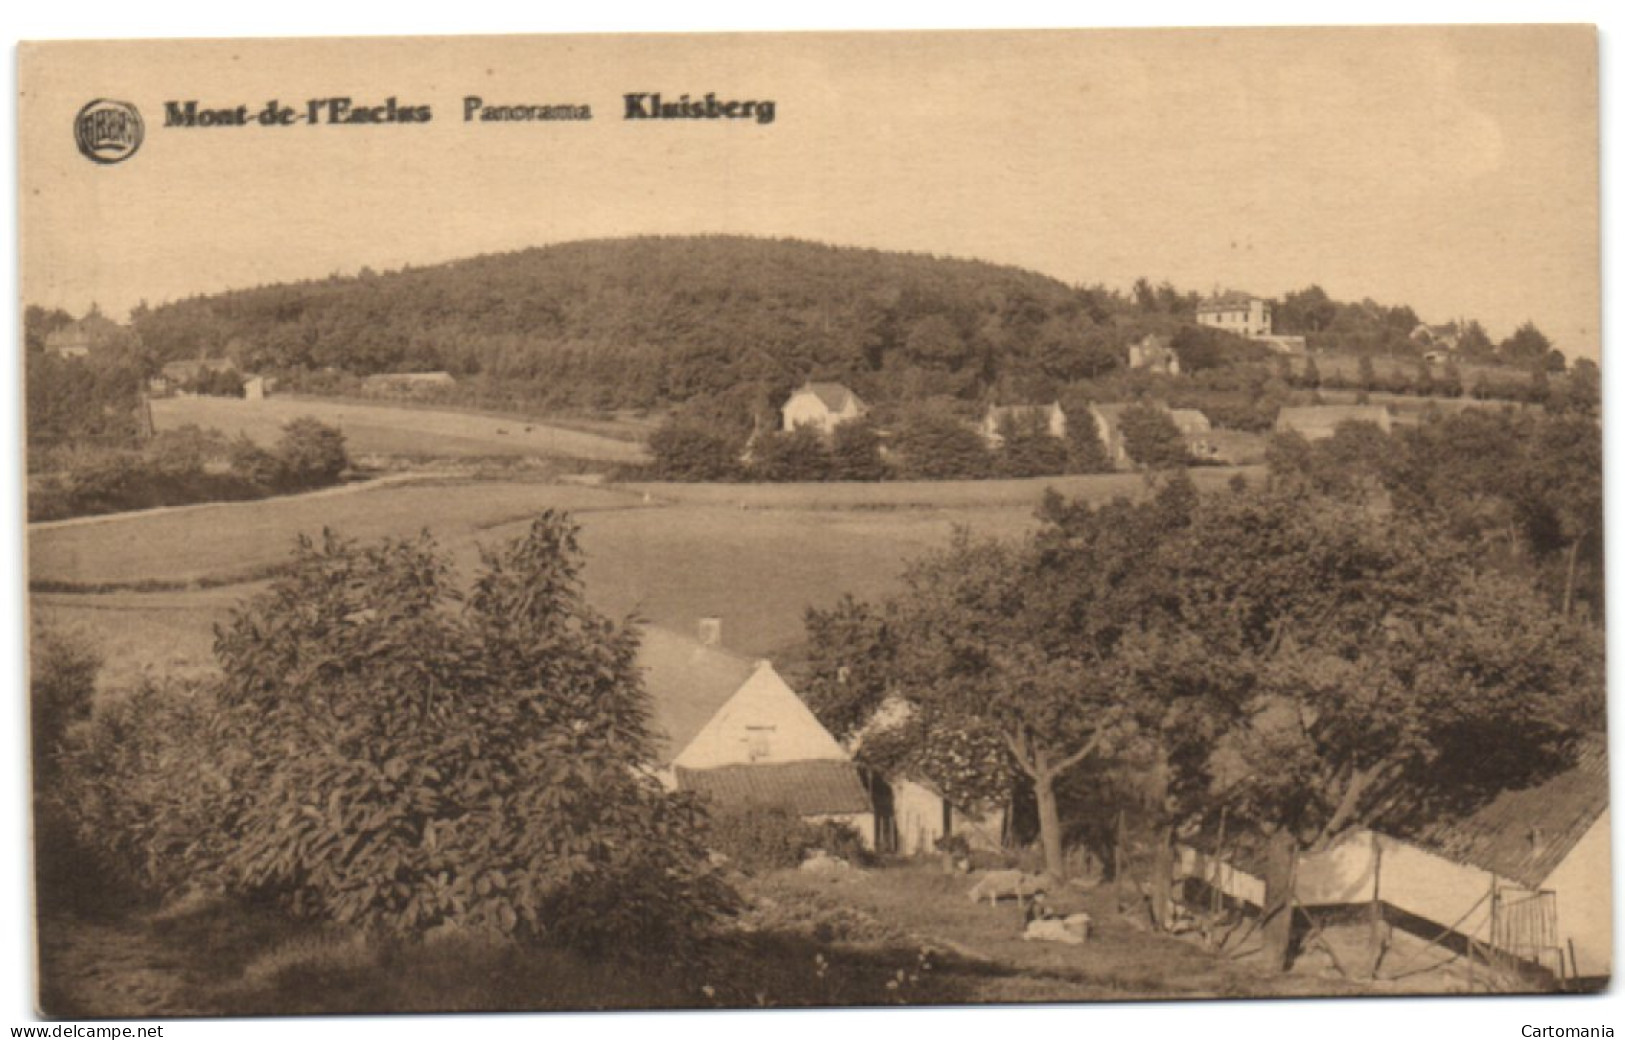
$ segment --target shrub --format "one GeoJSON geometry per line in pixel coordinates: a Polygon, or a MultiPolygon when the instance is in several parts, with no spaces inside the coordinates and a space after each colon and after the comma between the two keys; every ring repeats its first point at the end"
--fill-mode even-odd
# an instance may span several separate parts
{"type": "Polygon", "coordinates": [[[810,849],[819,847],[820,832],[789,807],[770,805],[757,805],[717,811],[713,814],[711,846],[740,868],[749,871],[791,868],[798,866],[810,849]]]}
{"type": "Polygon", "coordinates": [[[291,490],[328,486],[336,482],[349,464],[343,434],[339,429],[309,417],[302,417],[289,421],[273,453],[280,465],[279,482],[291,490]]]}
{"type": "Polygon", "coordinates": [[[656,479],[680,481],[706,481],[729,480],[737,477],[739,468],[738,457],[743,446],[729,433],[710,425],[691,420],[667,421],[650,436],[649,447],[652,457],[650,472],[656,479]]]}
{"type": "Polygon", "coordinates": [[[593,950],[619,948],[636,935],[639,949],[671,950],[732,907],[732,894],[707,864],[703,811],[691,797],[666,793],[652,777],[647,700],[635,664],[636,636],[592,611],[583,600],[575,526],[548,512],[521,539],[484,557],[482,571],[465,597],[452,587],[446,561],[427,536],[362,550],[327,533],[321,546],[302,540],[290,573],[238,611],[217,636],[222,704],[243,722],[252,760],[243,789],[253,793],[233,822],[237,840],[224,859],[225,873],[236,887],[276,896],[295,912],[414,935],[442,925],[593,950]]]}
{"type": "Polygon", "coordinates": [[[277,457],[251,440],[245,435],[241,435],[230,444],[227,454],[228,462],[231,472],[242,481],[263,493],[277,487],[282,479],[282,463],[277,457]]]}
{"type": "Polygon", "coordinates": [[[1149,468],[1159,468],[1183,465],[1190,460],[1183,436],[1171,417],[1165,411],[1150,405],[1138,404],[1123,410],[1120,421],[1125,450],[1138,465],[1149,468]]]}
{"type": "Polygon", "coordinates": [[[95,649],[84,640],[36,625],[32,633],[30,660],[30,696],[31,750],[35,771],[37,796],[46,777],[52,773],[56,757],[71,726],[88,719],[101,660],[95,649]]]}
{"type": "Polygon", "coordinates": [[[987,476],[992,459],[980,434],[947,409],[936,405],[923,405],[913,409],[903,417],[893,444],[901,457],[904,476],[913,479],[969,479],[987,476]]]}

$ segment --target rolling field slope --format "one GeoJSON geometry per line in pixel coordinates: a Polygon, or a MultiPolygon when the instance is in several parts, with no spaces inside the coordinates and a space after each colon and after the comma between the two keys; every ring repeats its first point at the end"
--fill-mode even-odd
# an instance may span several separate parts
{"type": "MultiPolygon", "coordinates": [[[[748,655],[777,656],[802,641],[805,609],[832,605],[847,593],[870,599],[892,592],[908,561],[947,542],[956,526],[1004,538],[1030,530],[1042,491],[1052,483],[1071,496],[1096,500],[1145,492],[1139,477],[1108,475],[1049,480],[867,485],[654,485],[589,487],[540,483],[418,481],[317,498],[292,497],[164,514],[132,514],[95,523],[31,530],[29,556],[35,616],[88,635],[110,659],[104,687],[124,686],[144,669],[193,673],[210,667],[211,627],[287,558],[299,533],[317,535],[324,525],[359,540],[412,536],[427,526],[450,552],[465,579],[478,563],[478,547],[514,537],[543,509],[567,510],[581,525],[588,599],[615,618],[631,615],[685,633],[704,615],[723,616],[726,646],[748,655]]],[[[1200,487],[1220,487],[1235,471],[1196,470],[1200,487]]]]}
{"type": "Polygon", "coordinates": [[[301,397],[274,396],[260,401],[210,397],[165,397],[152,401],[154,424],[160,431],[189,424],[218,429],[231,438],[241,433],[262,444],[274,443],[286,421],[308,415],[343,429],[351,456],[377,455],[455,457],[532,456],[612,463],[641,461],[646,455],[639,444],[578,429],[569,429],[512,418],[301,397]]]}

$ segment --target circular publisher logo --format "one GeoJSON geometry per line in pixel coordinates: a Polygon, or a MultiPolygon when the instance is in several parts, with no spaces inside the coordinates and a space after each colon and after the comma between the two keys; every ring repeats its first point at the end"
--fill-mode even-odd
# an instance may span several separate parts
{"type": "Polygon", "coordinates": [[[144,139],[144,124],[135,106],[127,102],[108,99],[96,99],[82,107],[74,121],[74,134],[78,149],[87,159],[99,164],[112,164],[122,162],[135,154],[144,139]]]}

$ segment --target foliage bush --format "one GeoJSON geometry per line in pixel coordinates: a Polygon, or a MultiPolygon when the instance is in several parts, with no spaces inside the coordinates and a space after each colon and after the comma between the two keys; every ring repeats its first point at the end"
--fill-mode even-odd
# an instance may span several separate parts
{"type": "Polygon", "coordinates": [[[327,533],[320,545],[302,539],[288,574],[241,607],[216,631],[221,680],[190,691],[152,687],[101,714],[71,755],[79,785],[71,804],[81,832],[152,889],[199,882],[278,903],[295,914],[397,934],[419,935],[441,926],[593,950],[679,950],[734,906],[734,896],[707,861],[704,811],[691,796],[666,793],[652,776],[647,700],[635,665],[636,635],[585,606],[575,526],[549,512],[523,538],[484,556],[482,570],[466,594],[453,585],[446,560],[428,537],[361,548],[327,533]]]}
{"type": "Polygon", "coordinates": [[[203,431],[193,424],[157,433],[138,450],[81,444],[51,452],[54,471],[39,475],[30,488],[28,508],[31,522],[201,502],[253,499],[274,493],[312,489],[335,484],[348,464],[341,431],[308,417],[292,421],[273,451],[261,447],[244,436],[228,443],[217,430],[203,431]]]}
{"type": "Polygon", "coordinates": [[[759,805],[732,808],[714,812],[712,818],[711,847],[739,868],[748,871],[794,868],[800,864],[809,850],[818,847],[818,832],[792,809],[784,806],[759,805]]]}
{"type": "Polygon", "coordinates": [[[1174,421],[1165,411],[1150,405],[1138,404],[1123,410],[1120,420],[1125,449],[1136,464],[1149,469],[1185,465],[1190,459],[1183,437],[1174,421]]]}

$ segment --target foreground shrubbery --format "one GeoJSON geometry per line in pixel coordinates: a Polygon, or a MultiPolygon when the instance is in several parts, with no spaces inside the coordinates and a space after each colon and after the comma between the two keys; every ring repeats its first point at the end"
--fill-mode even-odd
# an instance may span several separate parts
{"type": "Polygon", "coordinates": [[[646,769],[653,756],[632,631],[595,614],[583,601],[574,526],[549,513],[526,536],[487,556],[468,591],[454,587],[445,559],[428,537],[363,549],[328,534],[320,545],[302,541],[288,575],[237,610],[216,635],[222,679],[193,687],[151,686],[101,710],[65,752],[62,803],[80,839],[134,883],[157,893],[195,885],[277,904],[290,914],[408,937],[445,929],[553,944],[592,953],[632,948],[677,953],[735,906],[735,896],[707,862],[704,809],[689,796],[665,792],[646,769]]]}
{"type": "Polygon", "coordinates": [[[307,416],[290,422],[275,447],[266,450],[244,437],[229,442],[218,432],[189,425],[156,434],[140,450],[85,447],[65,450],[54,456],[53,472],[41,478],[29,493],[29,520],[39,521],[199,502],[244,500],[323,487],[336,483],[349,464],[342,432],[307,416]]]}
{"type": "Polygon", "coordinates": [[[760,871],[797,867],[813,849],[820,849],[851,862],[864,862],[869,856],[857,831],[849,825],[837,821],[809,822],[789,807],[761,805],[732,809],[716,813],[712,822],[711,847],[728,858],[731,864],[747,871],[760,871]]]}

